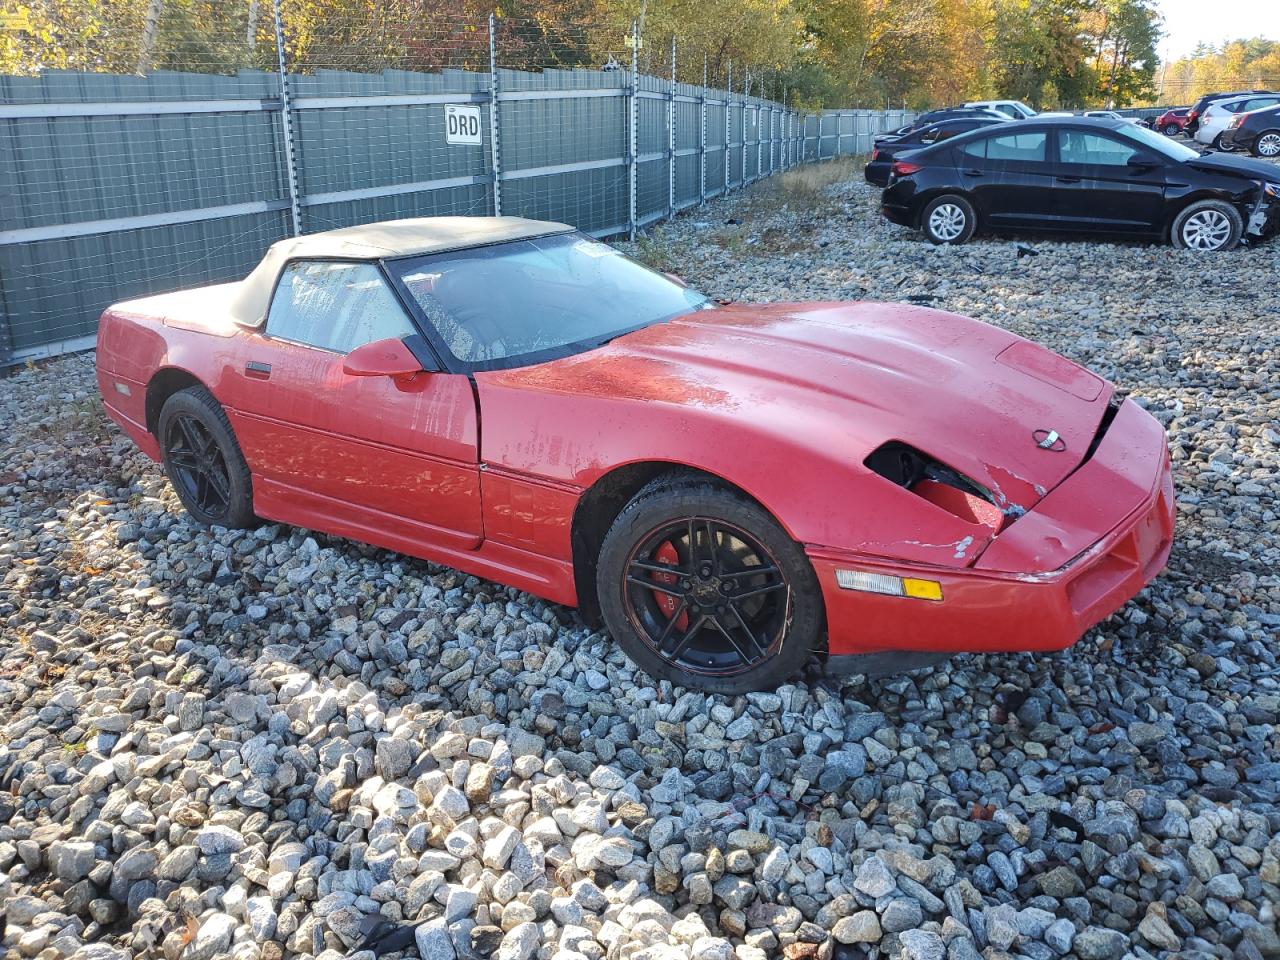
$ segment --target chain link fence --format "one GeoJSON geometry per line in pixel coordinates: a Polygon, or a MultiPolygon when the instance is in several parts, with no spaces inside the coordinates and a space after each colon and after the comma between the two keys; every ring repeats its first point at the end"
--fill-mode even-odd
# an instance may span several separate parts
{"type": "Polygon", "coordinates": [[[113,3],[108,0],[47,0],[39,22],[8,23],[0,63],[0,178],[9,201],[0,208],[0,366],[93,346],[97,317],[113,301],[244,276],[271,243],[286,236],[366,222],[416,216],[502,214],[563,221],[600,237],[625,235],[794,165],[869,150],[874,132],[896,128],[910,117],[902,111],[833,111],[807,115],[790,108],[784,90],[768,89],[768,73],[681,49],[679,37],[646,42],[637,25],[582,20],[550,23],[406,0],[346,2],[339,17],[335,0],[270,0],[113,3]]]}

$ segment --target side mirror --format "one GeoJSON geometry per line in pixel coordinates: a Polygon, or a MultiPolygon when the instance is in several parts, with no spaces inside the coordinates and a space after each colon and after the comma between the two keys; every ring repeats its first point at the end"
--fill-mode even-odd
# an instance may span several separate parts
{"type": "Polygon", "coordinates": [[[351,351],[344,359],[343,372],[350,376],[385,376],[394,377],[411,375],[423,372],[423,366],[401,339],[389,338],[365,344],[351,351]]]}
{"type": "Polygon", "coordinates": [[[682,277],[673,273],[664,271],[663,275],[672,282],[683,288],[687,288],[689,286],[682,277]]]}
{"type": "Polygon", "coordinates": [[[1159,160],[1154,156],[1148,153],[1138,152],[1130,156],[1127,162],[1128,167],[1139,169],[1149,169],[1159,165],[1159,160]]]}

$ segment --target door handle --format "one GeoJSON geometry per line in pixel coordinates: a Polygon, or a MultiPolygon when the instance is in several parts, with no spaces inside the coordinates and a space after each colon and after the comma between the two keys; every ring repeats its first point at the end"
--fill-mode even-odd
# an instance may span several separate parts
{"type": "Polygon", "coordinates": [[[1057,182],[1067,184],[1077,183],[1081,182],[1081,177],[1063,176],[1056,177],[1057,182]]]}
{"type": "Polygon", "coordinates": [[[245,365],[245,373],[247,377],[264,380],[269,379],[271,372],[271,364],[257,361],[248,361],[245,365]]]}
{"type": "Polygon", "coordinates": [[[983,171],[976,169],[973,168],[962,171],[965,176],[978,177],[984,176],[983,171]]]}

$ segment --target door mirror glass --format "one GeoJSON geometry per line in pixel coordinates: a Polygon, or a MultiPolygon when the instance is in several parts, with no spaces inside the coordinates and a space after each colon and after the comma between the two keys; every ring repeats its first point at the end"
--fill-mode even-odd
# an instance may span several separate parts
{"type": "Polygon", "coordinates": [[[422,365],[402,339],[387,338],[362,345],[351,351],[343,360],[343,372],[350,376],[388,376],[392,377],[409,376],[423,372],[422,365]]]}

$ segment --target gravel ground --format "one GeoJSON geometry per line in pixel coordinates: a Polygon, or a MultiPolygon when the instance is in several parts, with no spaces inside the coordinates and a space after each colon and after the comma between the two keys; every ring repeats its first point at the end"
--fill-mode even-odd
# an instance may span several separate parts
{"type": "Polygon", "coordinates": [[[735,299],[906,298],[981,317],[1036,339],[1116,379],[1167,426],[1176,470],[1180,528],[1169,570],[1135,601],[1061,655],[968,657],[902,678],[812,682],[727,700],[653,684],[568,611],[434,565],[280,525],[243,533],[193,527],[161,475],[100,414],[89,356],[72,357],[0,382],[0,625],[0,891],[8,956],[268,960],[351,955],[364,918],[422,922],[401,945],[404,956],[649,960],[896,957],[918,960],[1280,956],[1280,676],[1275,639],[1280,631],[1280,354],[1276,334],[1280,243],[1204,259],[1162,247],[1028,240],[1024,258],[1007,237],[941,250],[875,216],[876,192],[854,179],[819,188],[796,176],[681,219],[640,247],[710,293],[735,299]]]}

